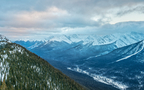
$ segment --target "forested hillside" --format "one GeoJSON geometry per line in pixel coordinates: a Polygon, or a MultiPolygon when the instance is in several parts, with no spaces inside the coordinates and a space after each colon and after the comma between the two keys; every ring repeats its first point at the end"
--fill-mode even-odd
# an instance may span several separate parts
{"type": "Polygon", "coordinates": [[[0,90],[84,90],[81,86],[58,70],[56,69],[52,66],[46,61],[34,54],[27,50],[23,47],[14,43],[11,43],[7,41],[1,40],[0,43],[0,90]]]}

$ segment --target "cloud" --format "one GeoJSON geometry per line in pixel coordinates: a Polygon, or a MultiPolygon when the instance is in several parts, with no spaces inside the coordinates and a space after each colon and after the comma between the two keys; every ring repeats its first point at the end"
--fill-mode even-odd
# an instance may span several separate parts
{"type": "Polygon", "coordinates": [[[140,21],[142,22],[125,22],[114,24],[106,24],[102,26],[98,27],[92,27],[78,28],[70,29],[72,28],[63,28],[63,34],[76,34],[74,33],[81,34],[91,34],[102,35],[106,35],[116,33],[120,33],[133,32],[137,32],[144,33],[144,21],[140,21]]]}
{"type": "MultiPolygon", "coordinates": [[[[144,1],[142,0],[69,0],[71,1],[65,0],[14,0],[0,0],[0,30],[2,34],[10,35],[14,37],[15,35],[21,36],[42,35],[56,33],[61,33],[59,34],[66,33],[90,33],[104,34],[113,33],[117,31],[117,32],[121,32],[121,31],[121,30],[116,29],[115,31],[113,26],[114,25],[110,25],[112,22],[115,26],[115,23],[121,22],[136,21],[140,21],[140,15],[141,17],[144,13],[144,1]],[[137,18],[135,18],[131,19],[132,15],[136,15],[137,18]],[[132,14],[132,13],[136,13],[137,14],[132,14]],[[128,17],[128,19],[124,19],[128,17]]],[[[123,28],[122,32],[125,32],[123,28]]],[[[133,30],[128,30],[131,31],[133,30]]]]}
{"type": "Polygon", "coordinates": [[[122,10],[121,10],[116,14],[119,16],[121,16],[134,12],[144,13],[143,9],[144,11],[144,5],[136,5],[138,6],[130,7],[129,8],[127,7],[122,8],[122,10]]]}
{"type": "Polygon", "coordinates": [[[56,7],[51,7],[49,8],[44,11],[25,11],[13,12],[15,13],[11,12],[7,12],[3,14],[1,14],[1,18],[0,25],[4,27],[6,26],[9,27],[17,27],[34,28],[53,28],[66,27],[64,26],[69,27],[78,27],[87,26],[98,25],[98,23],[86,17],[79,15],[75,14],[71,14],[69,13],[65,10],[60,9],[56,7]]]}

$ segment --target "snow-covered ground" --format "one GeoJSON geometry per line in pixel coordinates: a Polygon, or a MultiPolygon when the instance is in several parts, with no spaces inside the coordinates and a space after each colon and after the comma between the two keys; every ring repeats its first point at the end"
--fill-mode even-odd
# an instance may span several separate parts
{"type": "Polygon", "coordinates": [[[130,54],[129,55],[122,58],[118,60],[115,61],[118,62],[129,58],[137,54],[143,50],[144,48],[144,41],[142,41],[141,44],[138,44],[137,47],[133,48],[131,48],[135,50],[134,53],[132,49],[129,53],[128,50],[126,54],[130,54]],[[138,46],[141,45],[142,44],[142,46],[138,46]]]}
{"type": "Polygon", "coordinates": [[[91,77],[95,80],[102,83],[109,85],[110,85],[121,90],[126,90],[128,87],[128,85],[121,83],[123,82],[116,81],[111,78],[107,78],[106,76],[98,75],[94,73],[91,73],[88,71],[81,69],[77,66],[75,67],[77,68],[73,68],[73,69],[69,67],[67,67],[67,69],[73,71],[85,74],[91,77]]]}
{"type": "MultiPolygon", "coordinates": [[[[2,50],[4,51],[0,54],[0,81],[3,81],[5,77],[5,81],[6,80],[9,73],[9,71],[10,67],[8,62],[7,61],[8,57],[9,59],[8,52],[6,50],[2,50]]],[[[23,49],[20,47],[16,46],[12,46],[12,48],[15,48],[11,51],[9,51],[10,54],[14,54],[14,53],[18,52],[22,54],[23,54],[24,49],[23,49]]],[[[4,41],[3,43],[5,43],[4,41]]],[[[2,45],[3,45],[3,44],[2,43],[2,45]]]]}
{"type": "Polygon", "coordinates": [[[8,40],[5,36],[1,35],[0,36],[0,42],[6,42],[10,43],[12,42],[8,40]]]}
{"type": "Polygon", "coordinates": [[[5,59],[9,58],[8,57],[8,55],[6,54],[2,55],[0,55],[0,57],[3,59],[0,59],[0,81],[3,81],[5,77],[6,80],[7,78],[8,73],[9,75],[9,68],[10,70],[9,65],[9,64],[5,59]]]}

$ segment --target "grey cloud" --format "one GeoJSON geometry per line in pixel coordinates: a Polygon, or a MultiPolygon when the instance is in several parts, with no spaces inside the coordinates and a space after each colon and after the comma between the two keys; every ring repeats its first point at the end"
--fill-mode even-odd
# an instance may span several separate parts
{"type": "Polygon", "coordinates": [[[126,14],[128,14],[132,12],[137,12],[144,13],[144,6],[138,6],[134,8],[129,8],[125,10],[122,10],[117,13],[118,16],[122,16],[126,14]]]}
{"type": "MultiPolygon", "coordinates": [[[[108,25],[108,24],[101,27],[101,25],[108,23],[111,19],[111,18],[106,16],[106,14],[110,13],[112,13],[108,11],[115,8],[129,7],[125,9],[118,11],[117,16],[121,16],[134,11],[143,12],[144,8],[143,6],[137,7],[134,6],[141,4],[144,4],[144,0],[0,0],[0,30],[3,33],[7,33],[15,35],[17,34],[22,35],[32,35],[40,33],[44,34],[47,33],[59,33],[63,30],[60,29],[66,27],[75,29],[75,32],[79,31],[97,33],[102,34],[103,32],[107,33],[112,32],[116,32],[116,30],[121,33],[121,30],[112,25],[108,25]],[[22,20],[21,16],[24,12],[31,13],[36,11],[37,12],[46,12],[50,7],[55,7],[59,9],[67,12],[67,14],[65,15],[57,15],[57,13],[45,15],[44,18],[42,15],[40,18],[33,20],[25,20],[27,19],[22,20]],[[97,15],[100,15],[101,17],[99,20],[95,21],[91,19],[93,17],[97,15]],[[106,21],[102,20],[106,18],[106,21]],[[5,28],[5,32],[2,30],[5,28]],[[11,28],[15,28],[16,29],[11,29],[11,28]]],[[[30,18],[32,17],[34,16],[30,16],[30,18]]]]}
{"type": "Polygon", "coordinates": [[[142,22],[124,22],[111,25],[112,24],[106,24],[102,26],[96,27],[91,27],[79,28],[75,28],[72,30],[67,29],[70,31],[64,32],[64,34],[75,34],[77,34],[75,33],[80,34],[90,34],[103,35],[107,35],[117,33],[122,33],[131,32],[135,32],[144,33],[144,21],[140,21],[142,22]]]}
{"type": "Polygon", "coordinates": [[[104,35],[116,33],[120,33],[133,32],[137,32],[144,33],[144,21],[139,21],[141,22],[123,22],[112,25],[110,24],[105,25],[99,28],[98,27],[97,33],[104,35]]]}
{"type": "Polygon", "coordinates": [[[97,12],[101,12],[101,9],[103,12],[103,10],[115,7],[128,6],[136,5],[137,4],[144,3],[144,1],[142,0],[69,0],[71,1],[67,0],[1,0],[0,3],[1,3],[0,6],[1,6],[0,9],[4,11],[11,10],[37,10],[39,11],[44,10],[49,7],[55,6],[62,9],[65,9],[71,13],[75,13],[88,14],[92,14],[97,12]]]}

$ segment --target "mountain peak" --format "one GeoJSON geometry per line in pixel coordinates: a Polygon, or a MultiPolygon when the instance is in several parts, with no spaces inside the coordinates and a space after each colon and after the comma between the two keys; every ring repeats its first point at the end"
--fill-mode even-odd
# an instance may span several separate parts
{"type": "Polygon", "coordinates": [[[0,36],[0,42],[9,42],[10,44],[10,42],[5,36],[1,35],[0,36]]]}

